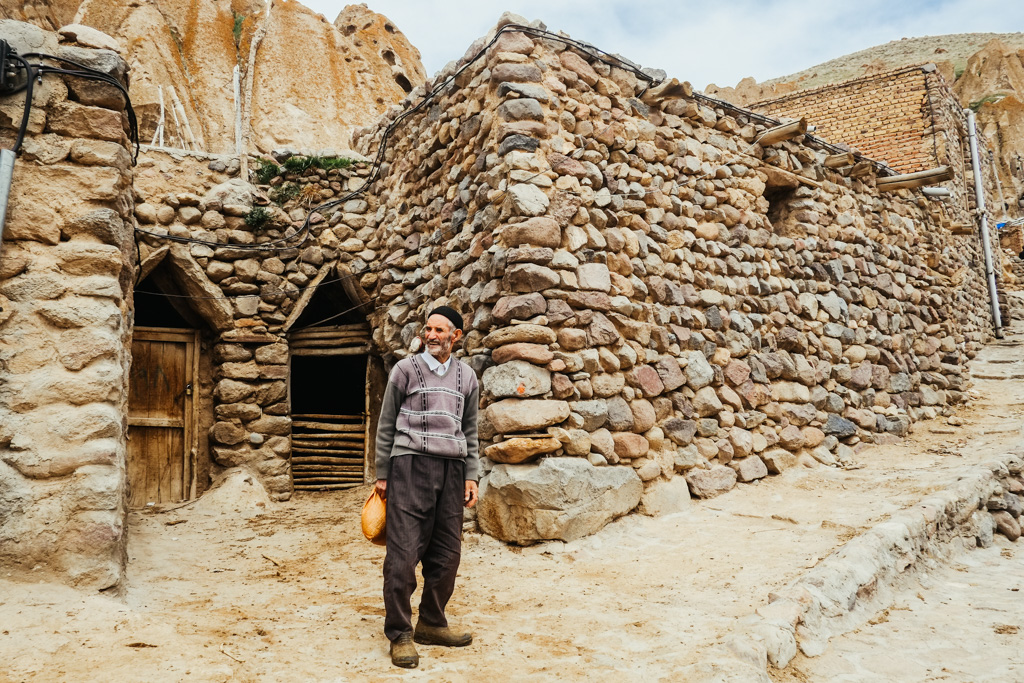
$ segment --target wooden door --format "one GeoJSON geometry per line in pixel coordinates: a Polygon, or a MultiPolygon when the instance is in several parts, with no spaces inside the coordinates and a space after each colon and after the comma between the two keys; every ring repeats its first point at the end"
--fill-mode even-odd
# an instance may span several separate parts
{"type": "Polygon", "coordinates": [[[133,338],[129,396],[128,471],[131,507],[141,507],[149,503],[164,503],[192,499],[195,494],[196,421],[195,379],[198,375],[198,332],[194,330],[136,327],[133,338]]]}

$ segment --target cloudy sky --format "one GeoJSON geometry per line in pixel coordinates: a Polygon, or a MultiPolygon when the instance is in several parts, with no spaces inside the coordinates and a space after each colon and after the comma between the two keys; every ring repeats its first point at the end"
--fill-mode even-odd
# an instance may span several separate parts
{"type": "MultiPolygon", "coordinates": [[[[900,38],[968,32],[1011,32],[1024,30],[1024,0],[702,0],[458,0],[365,0],[370,8],[389,17],[420,51],[429,75],[461,55],[473,41],[487,32],[506,9],[531,20],[540,19],[552,30],[558,30],[649,67],[664,68],[670,76],[690,81],[699,89],[711,83],[734,86],[742,77],[752,76],[759,81],[796,72],[836,57],[900,38]]],[[[300,0],[332,22],[346,2],[335,0],[300,0]]]]}

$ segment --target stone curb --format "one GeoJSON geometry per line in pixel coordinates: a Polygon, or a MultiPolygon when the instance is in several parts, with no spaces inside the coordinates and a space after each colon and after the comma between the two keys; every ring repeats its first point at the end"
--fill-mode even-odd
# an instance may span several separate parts
{"type": "Polygon", "coordinates": [[[787,586],[769,595],[769,603],[744,619],[710,658],[700,664],[693,680],[739,680],[746,674],[747,680],[770,681],[767,672],[769,664],[778,669],[785,668],[796,655],[798,649],[808,657],[823,654],[831,638],[853,630],[893,602],[896,592],[920,572],[950,558],[958,549],[991,545],[994,523],[985,506],[992,495],[1006,490],[1011,475],[1019,481],[1024,463],[1018,454],[1008,454],[972,467],[952,485],[919,501],[916,505],[900,511],[845,544],[787,586]]]}

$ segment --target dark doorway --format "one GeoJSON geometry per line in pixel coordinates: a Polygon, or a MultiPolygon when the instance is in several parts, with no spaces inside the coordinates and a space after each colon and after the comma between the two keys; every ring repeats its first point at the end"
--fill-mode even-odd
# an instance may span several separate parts
{"type": "Polygon", "coordinates": [[[382,366],[380,359],[370,355],[370,329],[361,308],[355,305],[337,281],[319,285],[288,336],[291,351],[290,400],[292,420],[292,474],[296,491],[318,491],[342,489],[359,485],[371,477],[373,445],[381,395],[370,389],[369,377],[378,377],[377,366],[382,366]]]}

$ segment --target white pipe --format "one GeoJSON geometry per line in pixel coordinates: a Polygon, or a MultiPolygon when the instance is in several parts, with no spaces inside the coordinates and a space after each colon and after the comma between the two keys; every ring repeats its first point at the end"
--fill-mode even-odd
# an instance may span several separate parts
{"type": "Polygon", "coordinates": [[[242,129],[240,75],[239,65],[235,64],[233,71],[233,92],[235,120],[235,154],[241,158],[243,145],[242,138],[242,129]]]}
{"type": "Polygon", "coordinates": [[[9,199],[15,161],[15,156],[14,152],[8,149],[0,149],[0,250],[2,250],[2,245],[3,231],[5,226],[6,214],[9,199]]]}
{"type": "Polygon", "coordinates": [[[951,192],[948,188],[940,187],[922,187],[921,189],[924,194],[929,197],[947,198],[951,196],[951,192]]]}
{"type": "Polygon", "coordinates": [[[975,113],[969,108],[964,110],[967,117],[967,121],[976,198],[976,207],[980,220],[980,229],[990,300],[990,305],[996,338],[1002,338],[1002,323],[1000,314],[993,262],[990,244],[983,184],[976,135],[975,113]]]}

